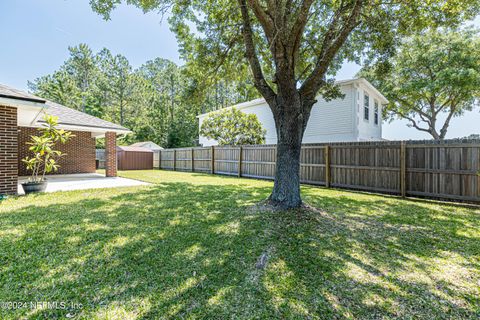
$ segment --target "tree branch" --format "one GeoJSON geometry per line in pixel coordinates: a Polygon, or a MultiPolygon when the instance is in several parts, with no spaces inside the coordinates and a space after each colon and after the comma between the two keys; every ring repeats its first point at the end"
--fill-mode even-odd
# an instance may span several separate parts
{"type": "Polygon", "coordinates": [[[274,37],[275,33],[275,26],[274,22],[257,0],[247,0],[249,5],[252,9],[255,15],[259,21],[263,28],[267,37],[271,40],[274,37]]]}
{"type": "Polygon", "coordinates": [[[271,104],[275,99],[276,95],[265,79],[258,57],[255,50],[255,46],[253,40],[253,33],[250,21],[246,0],[238,0],[240,6],[243,23],[242,33],[243,33],[246,50],[246,57],[248,60],[253,74],[255,86],[266,100],[271,104]]]}
{"type": "Polygon", "coordinates": [[[440,138],[442,141],[445,137],[449,126],[452,118],[457,110],[457,104],[455,104],[453,103],[450,108],[450,111],[440,131],[440,138]]]}
{"type": "Polygon", "coordinates": [[[297,51],[295,49],[299,47],[299,44],[304,30],[309,19],[309,12],[314,0],[303,0],[301,5],[296,15],[297,17],[295,21],[291,31],[288,38],[288,42],[293,44],[293,52],[297,51]]]}
{"type": "MultiPolygon", "coordinates": [[[[417,112],[424,122],[428,123],[431,127],[432,124],[431,122],[432,118],[433,117],[424,111],[422,106],[418,107],[414,104],[410,104],[407,100],[401,97],[397,96],[396,99],[397,100],[402,104],[405,106],[407,106],[411,109],[417,112]],[[424,120],[425,117],[428,120],[424,120]]],[[[435,114],[435,110],[430,110],[432,111],[432,115],[435,114]]]]}
{"type": "Polygon", "coordinates": [[[412,126],[416,129],[420,131],[426,132],[430,134],[432,134],[431,132],[431,128],[427,129],[420,127],[419,127],[414,119],[410,117],[405,115],[401,115],[399,114],[401,117],[411,122],[412,126]]]}
{"type": "Polygon", "coordinates": [[[310,99],[314,99],[316,94],[324,83],[324,77],[332,61],[339,50],[355,27],[356,27],[360,24],[359,17],[364,4],[364,0],[356,0],[347,19],[339,31],[336,31],[338,23],[342,16],[346,14],[348,7],[340,7],[336,12],[324,39],[320,56],[318,57],[315,68],[300,88],[301,95],[310,99]]]}

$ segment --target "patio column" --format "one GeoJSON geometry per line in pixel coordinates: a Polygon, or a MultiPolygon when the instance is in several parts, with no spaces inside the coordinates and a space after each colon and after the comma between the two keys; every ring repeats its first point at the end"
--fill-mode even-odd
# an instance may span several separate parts
{"type": "Polygon", "coordinates": [[[0,106],[0,195],[11,194],[17,194],[18,176],[18,138],[17,115],[17,109],[13,107],[0,106]]]}
{"type": "Polygon", "coordinates": [[[105,154],[106,158],[105,161],[106,177],[116,177],[117,175],[117,162],[116,139],[116,133],[114,132],[107,132],[105,135],[105,154]]]}

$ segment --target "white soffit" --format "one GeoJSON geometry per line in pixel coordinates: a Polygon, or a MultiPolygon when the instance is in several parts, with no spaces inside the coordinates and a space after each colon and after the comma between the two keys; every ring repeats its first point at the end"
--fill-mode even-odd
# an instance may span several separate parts
{"type": "Polygon", "coordinates": [[[0,105],[2,105],[17,108],[17,118],[18,118],[17,122],[18,126],[30,126],[36,121],[38,116],[40,115],[42,110],[47,106],[43,103],[15,99],[3,97],[0,97],[0,105]]]}

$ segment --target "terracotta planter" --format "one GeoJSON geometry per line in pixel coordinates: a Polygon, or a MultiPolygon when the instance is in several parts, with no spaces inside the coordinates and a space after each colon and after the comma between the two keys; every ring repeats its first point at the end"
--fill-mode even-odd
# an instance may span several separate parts
{"type": "Polygon", "coordinates": [[[47,181],[42,181],[44,182],[32,182],[22,183],[22,186],[25,193],[26,194],[34,193],[43,192],[46,190],[47,185],[47,181]]]}

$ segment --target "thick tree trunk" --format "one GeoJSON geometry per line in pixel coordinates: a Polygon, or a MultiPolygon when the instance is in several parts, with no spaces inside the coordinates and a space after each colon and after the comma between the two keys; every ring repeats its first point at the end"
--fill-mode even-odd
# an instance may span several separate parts
{"type": "Polygon", "coordinates": [[[301,146],[304,132],[310,111],[310,108],[303,109],[298,95],[287,102],[283,101],[283,105],[273,107],[277,131],[277,146],[276,169],[274,187],[269,200],[272,205],[281,209],[287,209],[299,207],[302,203],[300,192],[300,160],[301,146]]]}
{"type": "Polygon", "coordinates": [[[278,141],[277,148],[276,171],[273,191],[269,199],[274,206],[284,209],[299,207],[302,203],[300,192],[300,176],[299,178],[300,164],[301,137],[288,137],[288,140],[284,135],[284,138],[279,138],[278,141]]]}
{"type": "Polygon", "coordinates": [[[277,164],[274,187],[270,200],[271,204],[284,208],[293,208],[301,205],[299,172],[300,168],[300,155],[302,139],[314,100],[321,87],[325,85],[325,77],[331,63],[353,30],[360,24],[362,10],[369,3],[365,1],[355,1],[350,5],[341,5],[327,26],[324,39],[319,39],[322,44],[312,71],[300,84],[296,75],[305,30],[310,19],[312,7],[316,8],[315,1],[302,1],[292,16],[292,10],[294,6],[291,1],[266,1],[269,10],[265,9],[262,1],[238,0],[243,23],[242,31],[245,45],[245,55],[250,65],[253,76],[255,86],[269,104],[274,115],[277,132],[277,164]],[[278,90],[273,90],[264,75],[261,62],[257,54],[254,33],[251,23],[250,9],[263,30],[267,40],[275,67],[275,74],[272,80],[278,90]]]}

